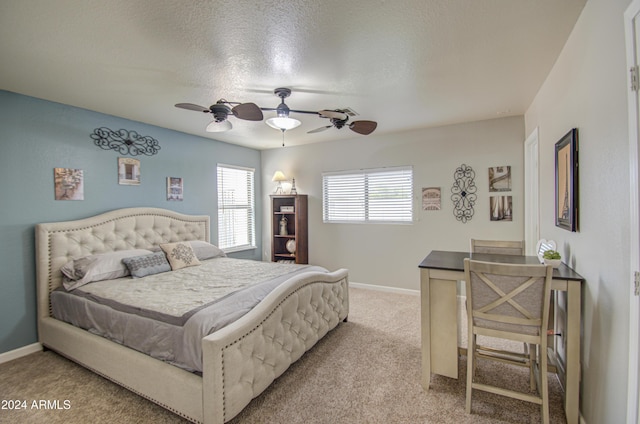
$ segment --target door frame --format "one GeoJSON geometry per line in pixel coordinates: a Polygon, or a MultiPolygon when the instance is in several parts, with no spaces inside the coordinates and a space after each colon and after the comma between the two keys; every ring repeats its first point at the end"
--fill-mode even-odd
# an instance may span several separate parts
{"type": "Polygon", "coordinates": [[[527,138],[524,143],[525,191],[525,197],[524,201],[525,209],[524,217],[525,221],[525,235],[524,239],[526,242],[525,250],[527,255],[536,255],[535,249],[539,238],[539,146],[538,127],[536,127],[527,138]]]}
{"type": "MultiPolygon", "coordinates": [[[[638,92],[628,87],[629,140],[630,200],[630,258],[629,281],[630,300],[629,315],[629,376],[627,394],[627,422],[638,422],[640,418],[639,406],[640,402],[640,306],[640,298],[635,295],[634,282],[634,272],[640,270],[640,226],[639,215],[640,205],[639,201],[638,168],[639,162],[638,153],[639,149],[638,128],[639,123],[638,114],[638,92]]],[[[636,41],[640,35],[636,33],[635,19],[640,16],[640,0],[633,0],[624,13],[625,38],[627,65],[628,70],[638,65],[638,48],[636,41]]]]}

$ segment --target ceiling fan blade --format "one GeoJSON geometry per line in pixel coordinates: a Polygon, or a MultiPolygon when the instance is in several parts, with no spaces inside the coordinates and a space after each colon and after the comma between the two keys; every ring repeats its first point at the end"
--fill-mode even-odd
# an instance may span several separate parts
{"type": "Polygon", "coordinates": [[[343,112],[339,111],[331,110],[322,110],[317,113],[321,116],[320,117],[340,120],[344,120],[348,118],[347,114],[343,112]]]}
{"type": "Polygon", "coordinates": [[[363,120],[358,120],[360,121],[355,121],[349,124],[349,128],[355,132],[364,135],[368,135],[375,130],[377,126],[377,122],[373,121],[363,120]]]}
{"type": "Polygon", "coordinates": [[[219,122],[218,122],[214,120],[215,121],[213,121],[207,125],[206,130],[208,132],[224,132],[229,130],[232,129],[232,125],[230,121],[226,120],[219,122]]]}
{"type": "Polygon", "coordinates": [[[311,130],[307,132],[308,134],[321,132],[326,130],[327,129],[331,128],[334,125],[327,125],[329,126],[320,127],[313,130],[311,130]]]}
{"type": "Polygon", "coordinates": [[[174,105],[176,107],[184,109],[198,111],[208,113],[210,112],[210,109],[205,107],[194,104],[188,103],[179,103],[174,105]]]}
{"type": "Polygon", "coordinates": [[[252,121],[260,121],[263,119],[263,115],[262,111],[256,104],[252,103],[244,103],[233,107],[231,110],[233,115],[240,119],[252,121]]]}

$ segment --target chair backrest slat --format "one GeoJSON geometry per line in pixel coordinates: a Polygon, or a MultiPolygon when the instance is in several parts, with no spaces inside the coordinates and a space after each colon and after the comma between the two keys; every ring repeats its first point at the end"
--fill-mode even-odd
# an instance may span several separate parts
{"type": "Polygon", "coordinates": [[[506,255],[524,255],[525,245],[524,240],[515,241],[493,240],[486,240],[470,239],[471,247],[471,253],[505,254],[506,255]]]}

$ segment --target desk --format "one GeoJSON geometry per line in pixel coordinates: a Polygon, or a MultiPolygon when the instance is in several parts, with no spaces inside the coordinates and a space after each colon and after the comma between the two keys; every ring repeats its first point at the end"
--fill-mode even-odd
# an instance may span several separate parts
{"type": "MultiPolygon", "coordinates": [[[[424,390],[428,390],[432,373],[458,379],[458,347],[457,280],[464,280],[464,258],[470,258],[483,261],[522,264],[540,264],[537,256],[520,256],[470,253],[466,252],[432,251],[419,265],[421,273],[421,312],[422,372],[421,383],[424,390]]],[[[566,341],[566,364],[558,359],[556,342],[550,348],[550,358],[553,363],[558,364],[557,371],[565,391],[564,406],[568,424],[577,424],[579,420],[580,345],[581,289],[583,278],[563,263],[561,266],[553,271],[552,290],[566,292],[566,328],[564,337],[566,341]]]]}

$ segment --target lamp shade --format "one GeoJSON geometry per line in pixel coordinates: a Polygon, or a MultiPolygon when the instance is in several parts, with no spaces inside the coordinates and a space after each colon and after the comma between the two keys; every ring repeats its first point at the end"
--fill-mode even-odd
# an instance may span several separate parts
{"type": "Polygon", "coordinates": [[[274,117],[266,120],[266,124],[275,129],[284,131],[293,129],[302,124],[299,120],[287,117],[274,117]]]}
{"type": "Polygon", "coordinates": [[[277,182],[287,181],[287,180],[284,174],[280,171],[276,171],[273,176],[272,181],[277,182]]]}
{"type": "Polygon", "coordinates": [[[215,119],[214,121],[210,122],[206,128],[207,133],[208,132],[222,132],[230,130],[232,127],[232,125],[230,121],[226,120],[219,122],[218,123],[215,119]]]}

